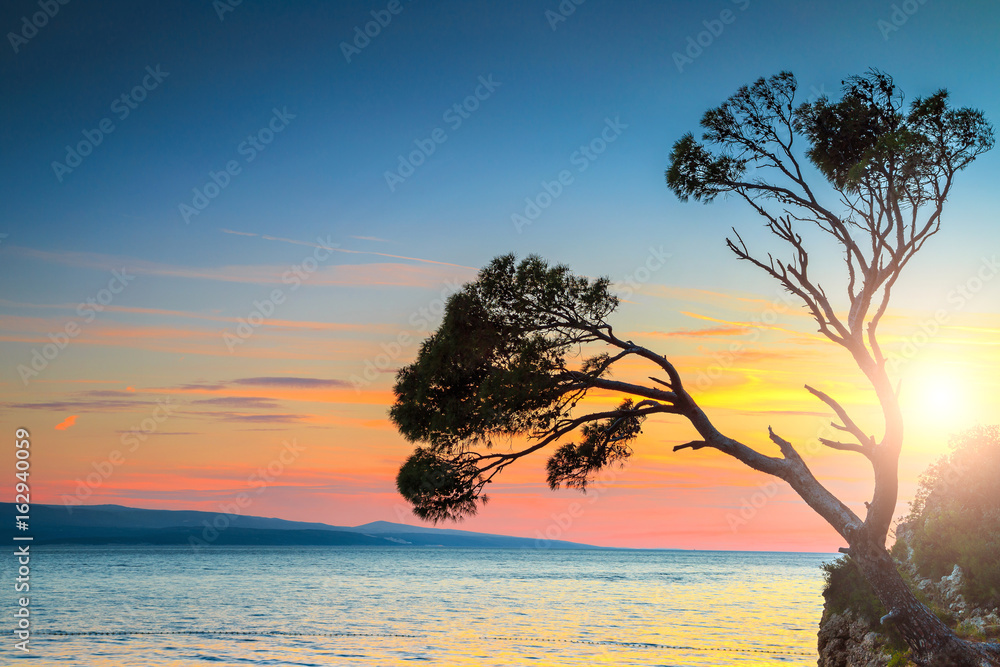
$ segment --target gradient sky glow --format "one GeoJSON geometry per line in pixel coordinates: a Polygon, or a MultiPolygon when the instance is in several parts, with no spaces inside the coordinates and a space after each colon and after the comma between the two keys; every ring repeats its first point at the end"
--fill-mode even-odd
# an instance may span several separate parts
{"type": "MultiPolygon", "coordinates": [[[[31,429],[34,502],[116,503],[149,508],[217,510],[242,491],[254,491],[249,514],[350,525],[381,519],[418,524],[394,489],[394,473],[411,449],[387,421],[394,370],[414,357],[419,341],[437,326],[442,299],[497,254],[538,254],[587,275],[634,283],[614,321],[619,330],[670,357],[724,432],[765,449],[768,424],[804,449],[816,474],[859,513],[870,496],[871,473],[855,455],[809,447],[830,417],[801,386],[809,382],[852,405],[880,434],[872,399],[847,353],[820,339],[811,320],[762,275],[727,252],[723,239],[732,225],[760,249],[768,240],[756,218],[735,199],[706,206],[676,202],[662,180],[671,144],[741,85],[787,68],[797,74],[800,98],[837,93],[842,79],[875,66],[893,75],[910,99],[947,87],[955,105],[976,107],[1000,123],[999,8],[995,2],[614,2],[587,0],[556,24],[559,2],[269,2],[246,0],[220,16],[212,1],[68,3],[27,39],[12,38],[39,9],[36,1],[12,0],[1,8],[0,135],[0,429],[31,429]],[[565,169],[573,178],[529,226],[511,222],[565,169]],[[342,44],[389,6],[399,10],[367,45],[346,55],[342,44]],[[390,187],[385,176],[422,144],[435,150],[390,187]],[[18,370],[55,340],[69,342],[24,382],[18,370]],[[52,167],[89,136],[97,145],[70,171],[52,167]],[[678,67],[674,54],[719,25],[696,57],[678,67]],[[589,157],[579,151],[603,134],[606,149],[589,157]]],[[[675,419],[652,418],[632,461],[587,495],[546,489],[543,455],[505,472],[488,506],[465,529],[617,546],[834,551],[841,540],[787,488],[713,451],[671,453],[692,431],[675,419]]],[[[1000,237],[996,208],[1000,152],[994,150],[961,174],[945,213],[945,227],[908,268],[884,327],[885,347],[898,356],[910,436],[901,466],[903,513],[919,472],[946,449],[948,435],[977,423],[996,423],[1000,397],[1000,279],[996,279],[1000,237]]],[[[816,257],[831,292],[842,293],[836,257],[816,257]]]]}

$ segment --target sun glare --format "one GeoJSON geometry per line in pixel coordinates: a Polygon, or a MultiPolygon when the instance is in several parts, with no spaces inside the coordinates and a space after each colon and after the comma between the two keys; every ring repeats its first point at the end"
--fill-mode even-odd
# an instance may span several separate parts
{"type": "Polygon", "coordinates": [[[923,425],[931,425],[948,430],[953,429],[964,423],[969,407],[966,385],[956,371],[946,366],[936,366],[923,369],[904,380],[900,398],[905,411],[917,422],[923,425]]]}

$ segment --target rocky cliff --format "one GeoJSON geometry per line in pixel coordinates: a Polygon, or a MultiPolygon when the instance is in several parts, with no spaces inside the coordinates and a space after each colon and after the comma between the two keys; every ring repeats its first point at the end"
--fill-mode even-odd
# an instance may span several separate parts
{"type": "Polygon", "coordinates": [[[868,622],[851,612],[828,614],[825,610],[818,636],[818,645],[820,657],[818,663],[819,667],[887,667],[891,656],[891,648],[887,646],[887,639],[877,632],[871,630],[868,622]]]}
{"type": "MultiPolygon", "coordinates": [[[[827,600],[818,635],[819,667],[902,667],[912,665],[905,657],[906,651],[902,645],[896,644],[875,624],[855,609],[835,610],[831,604],[832,592],[828,591],[823,593],[827,600]]],[[[957,564],[951,573],[937,580],[920,577],[912,561],[912,552],[904,545],[899,563],[901,572],[911,580],[919,598],[932,609],[962,637],[979,640],[1000,638],[1000,608],[988,608],[969,604],[962,594],[964,574],[957,564]]],[[[897,539],[906,540],[907,528],[904,524],[897,527],[897,539]]]]}

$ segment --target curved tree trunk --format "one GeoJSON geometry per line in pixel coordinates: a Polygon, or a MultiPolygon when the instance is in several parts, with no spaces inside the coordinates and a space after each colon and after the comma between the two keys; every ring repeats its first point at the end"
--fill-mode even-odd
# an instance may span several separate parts
{"type": "Polygon", "coordinates": [[[767,457],[719,434],[683,390],[674,372],[669,384],[679,399],[673,402],[705,438],[675,448],[712,446],[755,468],[783,479],[848,542],[853,557],[889,613],[884,621],[894,623],[922,666],[1000,666],[1000,646],[962,641],[916,599],[898,573],[885,545],[898,498],[898,462],[903,442],[904,425],[898,397],[876,334],[899,276],[927,239],[939,232],[942,212],[956,173],[994,145],[993,129],[980,111],[925,111],[915,105],[907,116],[891,77],[875,70],[845,82],[843,99],[833,104],[826,100],[793,107],[797,82],[788,71],[744,87],[702,118],[703,143],[689,133],[675,143],[666,175],[668,186],[683,202],[690,197],[707,202],[724,192],[739,195],[766,221],[766,228],[792,253],[789,261],[771,254],[754,256],[737,231],[726,243],[739,259],[753,264],[802,301],[826,338],[849,351],[877,394],[884,419],[884,436],[879,440],[854,421],[842,405],[823,392],[805,387],[835,411],[841,422],[832,425],[847,434],[845,442],[820,438],[821,443],[834,449],[859,453],[871,462],[875,477],[874,492],[863,521],[814,478],[793,446],[770,430],[770,437],[781,449],[783,459],[767,457]],[[847,265],[847,316],[809,272],[810,252],[799,229],[810,222],[835,239],[847,265]],[[810,157],[850,210],[845,218],[823,206],[806,180],[792,145],[797,135],[804,135],[810,157]],[[747,177],[749,166],[775,168],[783,177],[778,183],[747,177]],[[881,146],[884,137],[886,148],[870,149],[864,161],[843,146],[881,146]],[[918,140],[935,147],[912,166],[918,140]],[[872,121],[858,118],[857,109],[869,110],[872,121]],[[948,118],[968,119],[957,125],[948,118]]]}
{"type": "MultiPolygon", "coordinates": [[[[785,456],[781,459],[765,457],[718,432],[704,413],[683,389],[678,392],[682,412],[705,438],[704,442],[756,469],[784,479],[806,503],[828,522],[849,544],[848,552],[888,613],[883,619],[883,624],[891,624],[912,650],[914,662],[927,667],[1000,667],[1000,645],[972,642],[961,639],[929,609],[919,601],[896,569],[895,561],[885,547],[886,535],[895,505],[898,487],[896,470],[902,439],[902,429],[898,401],[891,391],[882,369],[875,369],[872,376],[890,426],[878,449],[866,453],[872,463],[876,478],[876,486],[867,519],[863,522],[813,476],[805,462],[790,443],[771,432],[771,437],[785,456]]],[[[704,444],[697,442],[675,447],[700,447],[704,444]]]]}
{"type": "Polygon", "coordinates": [[[898,486],[898,461],[903,441],[903,422],[898,397],[893,389],[884,364],[874,363],[863,346],[855,346],[852,351],[859,366],[870,380],[881,405],[886,425],[886,432],[879,447],[870,457],[875,475],[875,488],[867,519],[860,529],[847,532],[851,556],[888,612],[881,622],[893,627],[913,651],[913,659],[919,664],[931,667],[1000,667],[1000,645],[963,641],[929,609],[918,600],[898,572],[894,560],[885,547],[886,537],[897,500],[898,486]]]}
{"type": "Polygon", "coordinates": [[[918,601],[897,570],[893,559],[883,545],[860,534],[850,547],[850,554],[884,606],[889,612],[882,620],[884,625],[891,625],[903,638],[913,651],[913,658],[918,664],[930,667],[1000,667],[1000,645],[971,642],[959,638],[929,609],[918,601]]]}

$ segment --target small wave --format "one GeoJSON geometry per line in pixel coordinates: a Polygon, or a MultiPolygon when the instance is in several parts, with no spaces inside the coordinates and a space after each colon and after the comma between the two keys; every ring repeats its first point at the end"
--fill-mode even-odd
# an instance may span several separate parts
{"type": "MultiPolygon", "coordinates": [[[[275,637],[379,638],[398,638],[432,640],[438,638],[433,635],[424,635],[385,633],[332,632],[303,632],[276,630],[235,631],[213,630],[142,630],[86,631],[42,630],[35,635],[62,636],[153,636],[184,635],[190,636],[275,637]]],[[[626,647],[631,648],[704,652],[746,653],[791,656],[810,656],[814,654],[797,650],[793,647],[749,648],[692,646],[628,641],[572,638],[568,639],[527,636],[482,636],[473,638],[480,641],[496,641],[522,643],[552,643],[626,647]]]]}

